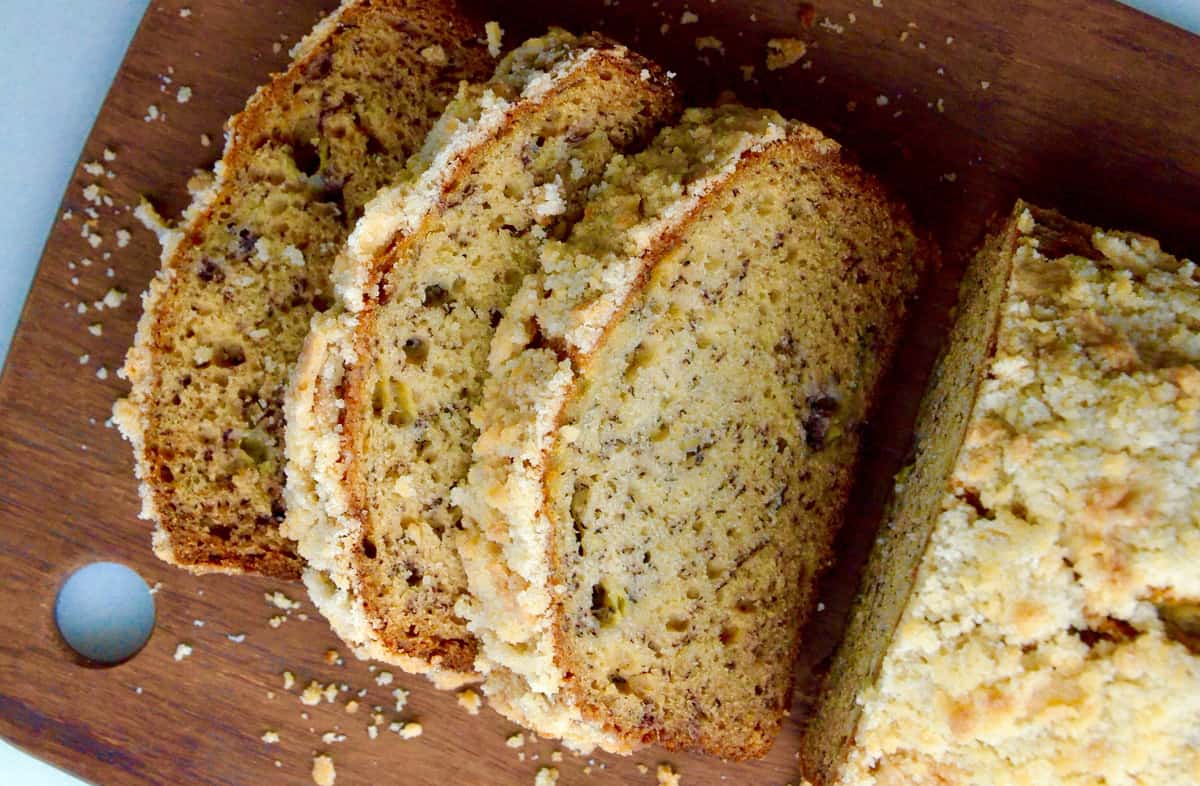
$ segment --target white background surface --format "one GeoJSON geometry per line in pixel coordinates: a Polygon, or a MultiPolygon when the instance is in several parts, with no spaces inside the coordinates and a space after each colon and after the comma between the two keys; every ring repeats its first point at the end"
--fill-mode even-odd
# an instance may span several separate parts
{"type": "MultiPolygon", "coordinates": [[[[0,362],[4,359],[44,243],[76,160],[148,0],[0,0],[0,108],[0,239],[0,362]]],[[[0,741],[0,786],[79,786],[82,782],[37,761],[0,741]]],[[[1135,0],[1129,3],[1200,34],[1200,0],[1135,0]]]]}

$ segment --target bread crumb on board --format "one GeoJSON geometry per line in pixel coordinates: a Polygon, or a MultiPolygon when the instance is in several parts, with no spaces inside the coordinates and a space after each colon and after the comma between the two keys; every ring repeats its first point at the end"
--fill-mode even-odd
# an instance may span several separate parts
{"type": "Polygon", "coordinates": [[[311,773],[313,781],[316,786],[334,786],[336,779],[336,772],[333,760],[328,754],[319,754],[313,757],[312,773],[311,773]]]}
{"type": "Polygon", "coordinates": [[[557,768],[551,767],[542,767],[537,772],[534,782],[534,786],[556,786],[559,774],[557,768]]]}
{"type": "Polygon", "coordinates": [[[261,737],[262,742],[266,744],[278,744],[280,741],[280,737],[277,731],[268,729],[269,730],[264,731],[261,737]]]}
{"type": "Polygon", "coordinates": [[[482,705],[482,700],[477,692],[469,688],[460,691],[457,695],[457,703],[471,715],[478,715],[482,705]]]}
{"type": "Polygon", "coordinates": [[[500,24],[495,21],[490,21],[485,24],[485,30],[488,52],[494,58],[500,57],[501,48],[504,31],[500,24]]]}
{"type": "Polygon", "coordinates": [[[179,643],[176,648],[173,655],[173,659],[176,661],[181,661],[191,656],[193,652],[193,648],[188,643],[179,643]]]}
{"type": "Polygon", "coordinates": [[[525,743],[525,738],[523,732],[516,732],[506,738],[505,743],[507,747],[515,749],[523,747],[525,743]]]}
{"type": "Polygon", "coordinates": [[[766,66],[769,71],[775,71],[792,65],[804,58],[808,48],[806,42],[796,38],[772,38],[767,43],[767,49],[766,66]]]}
{"type": "Polygon", "coordinates": [[[656,779],[658,786],[680,786],[680,774],[671,765],[663,763],[658,765],[656,772],[656,779]]]}

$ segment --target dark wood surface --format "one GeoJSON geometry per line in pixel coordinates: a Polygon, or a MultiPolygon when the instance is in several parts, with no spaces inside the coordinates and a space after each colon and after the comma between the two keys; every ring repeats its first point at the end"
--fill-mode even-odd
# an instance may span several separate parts
{"type": "MultiPolygon", "coordinates": [[[[194,577],[156,562],[149,549],[149,524],[140,520],[128,446],[104,422],[125,385],[114,377],[140,312],[137,297],[158,265],[156,242],[127,211],[145,193],[170,216],[186,205],[185,181],[219,155],[222,122],[287,55],[287,49],[332,3],[328,0],[267,3],[164,0],[152,3],[80,159],[102,162],[105,147],[118,154],[101,183],[114,204],[98,207],[102,246],[93,249],[81,236],[86,187],[97,180],[80,168],[63,201],[74,217],[55,223],[0,384],[0,733],[27,751],[102,784],[307,784],[314,750],[332,754],[341,784],[529,784],[557,747],[547,740],[526,745],[524,762],[503,742],[515,727],[488,710],[473,718],[421,680],[396,673],[396,683],[385,688],[335,640],[297,586],[253,578],[194,577]],[[87,668],[71,657],[51,621],[55,592],[70,570],[99,558],[123,561],[160,586],[156,630],[145,650],[117,668],[87,668]],[[396,685],[413,691],[402,719],[422,721],[425,735],[407,742],[384,729],[374,742],[365,733],[371,705],[382,705],[391,722],[396,685]],[[346,692],[333,704],[301,706],[297,689],[311,679],[368,689],[357,714],[345,713],[346,692]],[[267,624],[280,611],[263,601],[275,589],[305,603],[277,630],[267,624]],[[77,303],[98,301],[111,286],[131,293],[119,308],[77,314],[77,303]],[[267,746],[259,738],[267,728],[279,731],[281,744],[267,746]],[[280,674],[293,670],[299,687],[285,693],[280,674]],[[324,662],[330,647],[347,656],[344,666],[324,662]],[[185,661],[171,657],[181,642],[195,649],[185,661]],[[345,742],[322,744],[326,731],[344,732],[345,742]],[[127,248],[117,247],[121,227],[133,233],[127,248]],[[178,103],[179,86],[192,88],[191,101],[178,103]],[[152,103],[166,116],[144,120],[152,103]]],[[[1117,4],[1087,0],[991,0],[977,3],[838,0],[811,6],[789,2],[693,1],[699,22],[681,25],[681,2],[534,2],[508,4],[473,2],[482,15],[503,21],[509,44],[552,23],[603,30],[661,59],[702,103],[730,90],[744,102],[768,104],[835,134],[902,197],[944,248],[945,266],[929,283],[871,432],[863,472],[841,541],[841,560],[826,580],[825,607],[807,633],[792,716],[767,760],[738,765],[651,749],[631,759],[596,755],[594,763],[566,754],[559,784],[654,783],[653,765],[670,760],[688,785],[799,783],[794,755],[814,672],[829,655],[895,468],[907,447],[914,407],[938,345],[962,265],[994,214],[1005,212],[1018,194],[1087,221],[1151,233],[1177,254],[1200,252],[1200,40],[1117,4]],[[766,39],[785,35],[808,42],[806,63],[767,73],[764,62],[766,39]],[[697,49],[696,38],[715,36],[723,49],[697,49]],[[753,80],[743,80],[742,65],[754,65],[753,80]]]]}

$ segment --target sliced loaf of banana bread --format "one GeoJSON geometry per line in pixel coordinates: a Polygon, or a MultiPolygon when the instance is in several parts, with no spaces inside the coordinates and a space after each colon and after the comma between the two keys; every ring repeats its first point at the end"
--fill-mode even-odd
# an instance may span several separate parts
{"type": "Polygon", "coordinates": [[[868,786],[899,784],[1180,784],[1200,782],[1200,444],[1200,280],[1194,263],[1165,254],[1151,238],[1088,227],[1020,202],[1004,228],[976,256],[962,286],[960,313],[919,414],[914,462],[898,478],[892,507],[868,566],[862,592],[804,745],[807,775],[817,783],[868,786]]]}
{"type": "Polygon", "coordinates": [[[288,519],[285,529],[309,563],[304,579],[316,604],[358,654],[385,660],[449,686],[472,676],[477,644],[453,609],[467,583],[454,544],[460,516],[450,497],[451,488],[465,476],[475,435],[468,414],[480,397],[493,330],[525,275],[536,269],[540,244],[547,236],[562,236],[580,214],[585,197],[613,153],[643,142],[677,111],[673,87],[653,64],[605,38],[554,31],[508,54],[488,83],[464,87],[411,165],[408,180],[379,195],[353,233],[334,275],[340,309],[315,320],[288,401],[288,519]]]}
{"type": "Polygon", "coordinates": [[[458,14],[450,0],[348,0],[298,44],[292,65],[260,89],[226,127],[227,143],[212,186],[194,200],[179,230],[167,234],[161,268],[143,298],[144,312],[123,370],[132,384],[131,394],[115,406],[116,422],[133,446],[145,517],[157,522],[153,546],[160,558],[195,571],[254,571],[284,577],[299,576],[300,564],[292,545],[278,531],[284,515],[283,391],[314,312],[325,310],[333,300],[328,278],[333,259],[369,199],[400,172],[462,80],[484,77],[491,66],[477,27],[458,14]]]}
{"type": "Polygon", "coordinates": [[[645,743],[706,751],[736,760],[766,753],[791,702],[793,658],[853,475],[860,432],[927,254],[905,213],[826,136],[772,112],[730,107],[689,111],[640,155],[616,157],[566,242],[547,241],[539,274],[529,277],[497,329],[483,401],[473,416],[479,432],[468,482],[455,493],[465,520],[460,546],[472,593],[459,607],[481,642],[480,665],[493,706],[511,718],[577,748],[627,752],[645,743]]]}

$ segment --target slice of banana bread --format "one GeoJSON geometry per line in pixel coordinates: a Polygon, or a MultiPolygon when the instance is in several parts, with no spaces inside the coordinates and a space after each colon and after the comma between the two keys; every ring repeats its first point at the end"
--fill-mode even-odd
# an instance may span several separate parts
{"type": "Polygon", "coordinates": [[[131,394],[115,406],[116,421],[134,449],[144,517],[155,521],[154,550],[161,558],[194,571],[257,572],[286,577],[299,576],[300,562],[278,528],[284,514],[282,394],[313,314],[333,302],[328,279],[332,260],[368,201],[380,186],[390,183],[416,149],[463,78],[481,78],[491,66],[477,27],[458,14],[450,0],[349,0],[299,43],[292,66],[260,89],[226,127],[227,143],[212,186],[189,207],[183,226],[164,242],[162,267],[143,298],[144,312],[123,370],[132,384],[131,394]]]}
{"type": "Polygon", "coordinates": [[[482,642],[480,664],[494,708],[576,748],[627,752],[645,743],[704,750],[728,758],[758,757],[767,752],[790,704],[794,655],[850,484],[862,426],[926,256],[906,214],[818,131],[768,112],[731,107],[689,111],[640,155],[616,158],[567,242],[547,242],[539,275],[529,277],[497,330],[483,402],[474,417],[480,431],[468,483],[457,492],[466,527],[460,543],[472,593],[459,607],[482,642]]]}
{"type": "Polygon", "coordinates": [[[389,661],[448,686],[472,676],[476,644],[453,608],[467,584],[454,544],[461,514],[450,501],[450,489],[465,476],[475,435],[468,414],[480,395],[493,331],[523,277],[535,268],[542,239],[562,235],[579,216],[585,196],[614,152],[643,142],[677,111],[673,87],[653,64],[602,37],[555,32],[525,43],[506,58],[488,83],[464,87],[411,165],[408,180],[378,197],[354,232],[334,275],[341,311],[316,319],[288,400],[288,520],[285,528],[311,566],[304,575],[314,600],[338,633],[362,655],[389,661]]]}
{"type": "Polygon", "coordinates": [[[1179,784],[1200,782],[1200,473],[1200,281],[1194,264],[1165,254],[1149,237],[1098,230],[1020,202],[1005,227],[978,253],[963,283],[959,317],[919,416],[915,460],[898,478],[891,511],[868,566],[864,587],[804,746],[808,776],[824,784],[1179,784]]]}

